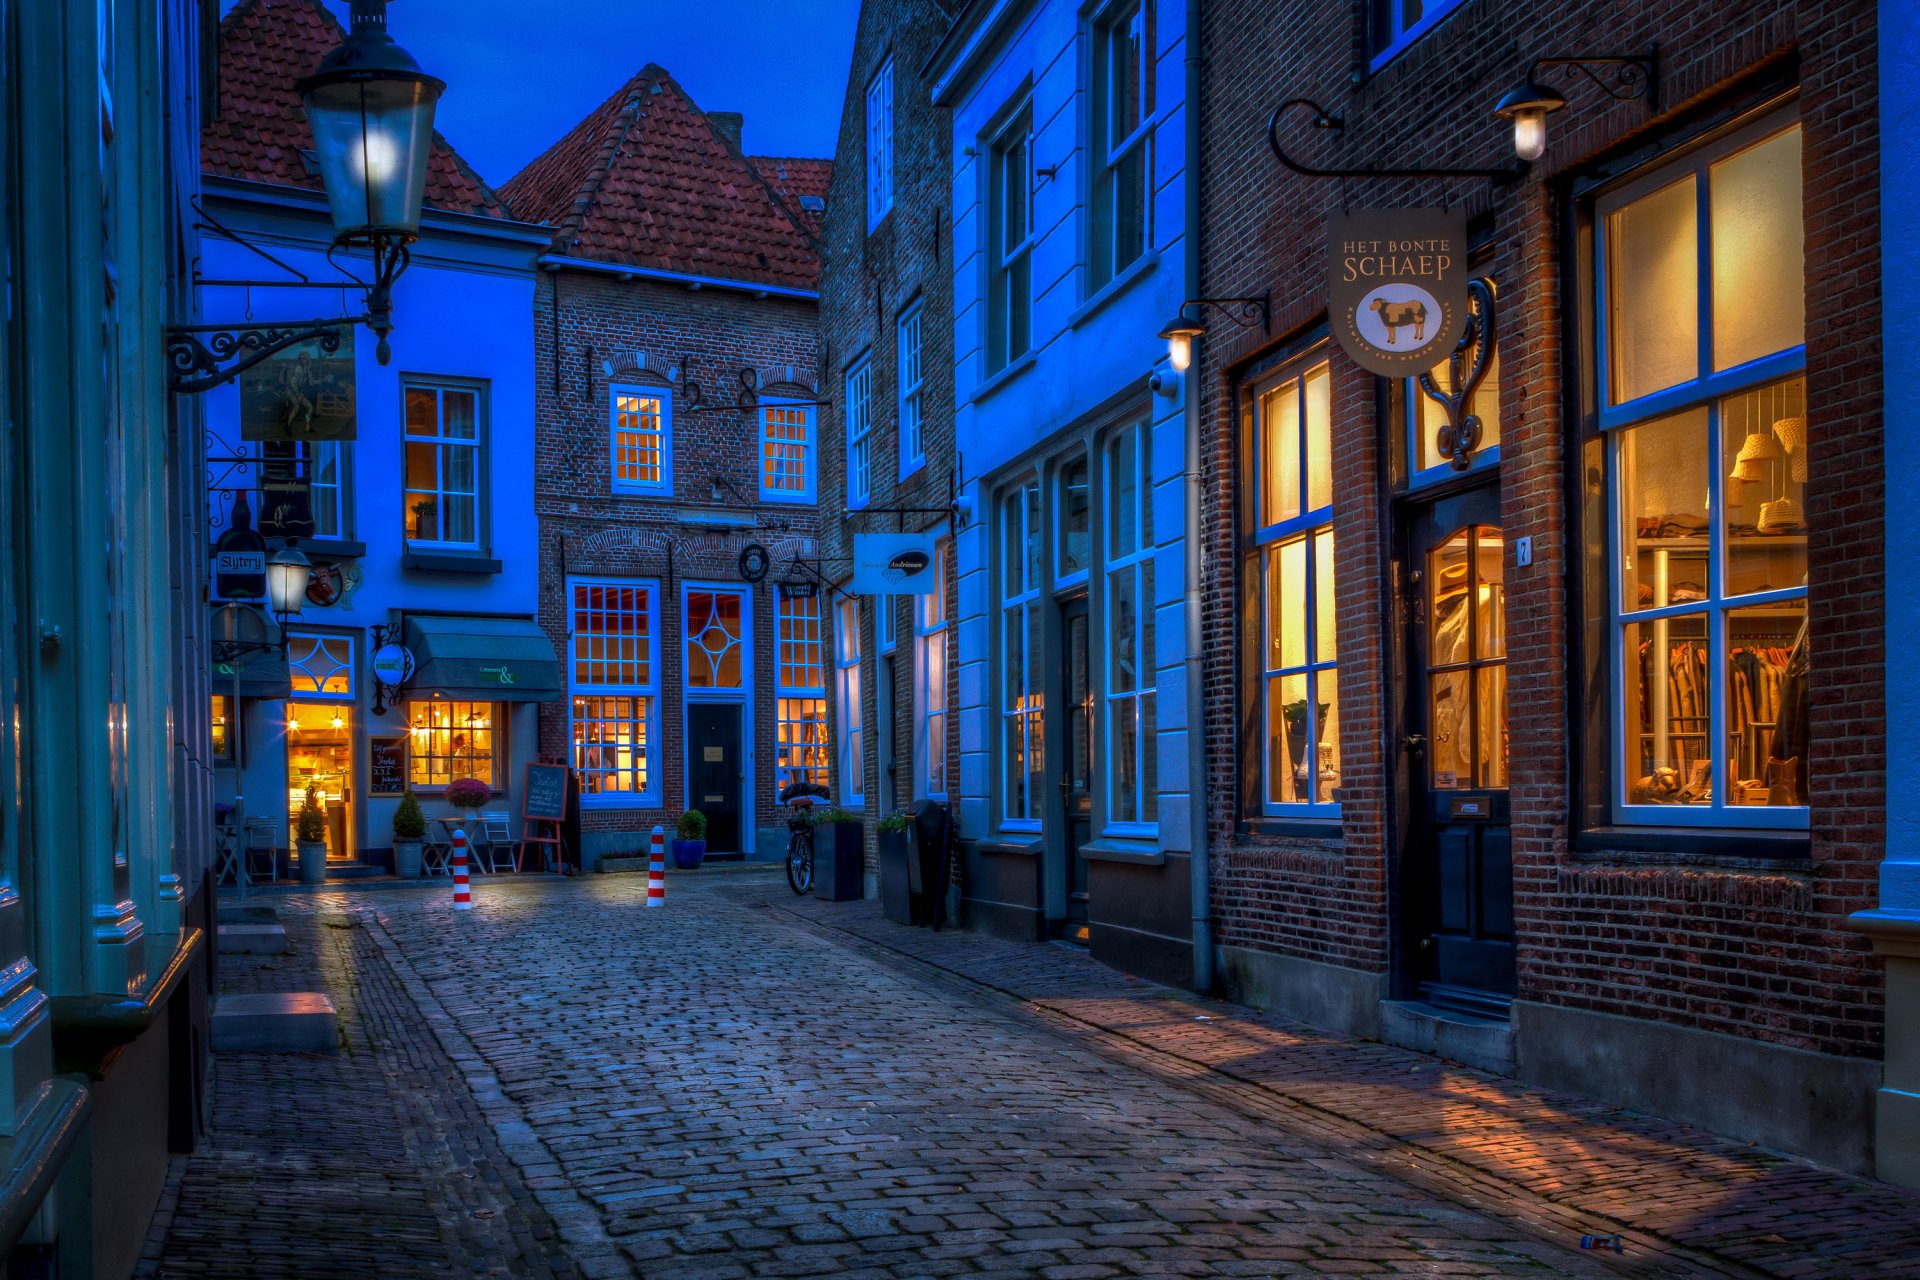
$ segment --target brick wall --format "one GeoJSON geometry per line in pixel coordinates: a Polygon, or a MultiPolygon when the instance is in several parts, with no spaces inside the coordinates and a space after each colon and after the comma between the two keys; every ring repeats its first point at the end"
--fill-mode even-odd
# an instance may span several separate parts
{"type": "MultiPolygon", "coordinates": [[[[662,740],[653,766],[661,772],[663,806],[656,810],[582,808],[583,830],[645,832],[658,822],[671,829],[681,810],[685,772],[680,704],[684,666],[680,584],[689,579],[738,584],[740,549],[756,541],[772,552],[773,572],[749,590],[753,695],[745,744],[755,753],[753,819],[762,826],[774,821],[774,588],[794,555],[814,556],[817,518],[815,506],[759,502],[759,419],[734,408],[692,412],[681,383],[662,383],[673,395],[673,496],[625,496],[611,491],[609,361],[616,381],[645,384],[686,359],[709,401],[732,402],[742,365],[767,371],[792,365],[811,383],[819,364],[813,301],[753,295],[563,269],[543,276],[535,296],[537,454],[535,500],[540,523],[542,566],[539,615],[567,667],[569,617],[564,585],[567,574],[651,578],[660,581],[660,635],[654,658],[659,666],[662,740]],[[633,371],[633,352],[647,353],[647,370],[633,371]]],[[[568,704],[541,707],[540,751],[561,759],[570,751],[568,704]]]]}
{"type": "MultiPolygon", "coordinates": [[[[837,147],[837,162],[824,217],[820,323],[824,395],[833,402],[822,411],[821,554],[825,576],[834,581],[850,573],[852,533],[951,528],[951,520],[939,512],[848,517],[845,370],[865,353],[871,356],[872,453],[870,507],[945,508],[951,500],[956,461],[950,228],[945,220],[952,151],[947,113],[930,102],[931,87],[919,73],[948,26],[948,14],[936,0],[867,0],[861,8],[837,147]],[[894,206],[888,215],[869,230],[866,185],[866,90],[887,57],[893,58],[894,206]],[[924,466],[900,482],[898,322],[916,298],[920,303],[924,466]]],[[[913,697],[915,597],[876,597],[862,602],[865,792],[868,815],[880,818],[877,607],[894,610],[899,695],[893,707],[894,806],[904,808],[915,798],[915,736],[921,710],[913,697]]],[[[957,703],[955,623],[948,622],[947,707],[957,703]]],[[[958,770],[958,717],[949,713],[947,761],[950,772],[958,770]]],[[[947,556],[948,620],[958,618],[952,547],[947,556]]],[[[869,822],[867,851],[872,866],[874,831],[869,822]]],[[[843,793],[836,752],[834,790],[843,793]]]]}
{"type": "Polygon", "coordinates": [[[1207,9],[1203,55],[1203,237],[1207,296],[1274,293],[1273,333],[1212,334],[1195,370],[1205,391],[1207,731],[1216,913],[1219,941],[1383,972],[1392,970],[1399,752],[1392,684],[1405,647],[1388,611],[1393,513],[1376,381],[1332,351],[1344,826],[1339,838],[1317,840],[1242,832],[1240,742],[1253,731],[1236,656],[1250,635],[1240,590],[1243,456],[1236,390],[1324,325],[1324,215],[1348,207],[1461,205],[1488,236],[1501,299],[1501,501],[1507,535],[1533,537],[1534,566],[1509,573],[1510,748],[1520,998],[1627,1015],[1845,1055],[1877,1054],[1881,1020],[1879,967],[1843,918],[1871,904],[1883,837],[1880,406],[1874,10],[1868,3],[1651,3],[1620,11],[1517,0],[1470,0],[1373,76],[1349,79],[1364,60],[1363,6],[1284,6],[1229,0],[1207,9]],[[1591,833],[1582,840],[1572,741],[1583,723],[1569,645],[1584,624],[1568,500],[1582,465],[1567,379],[1592,337],[1574,302],[1580,267],[1565,260],[1576,181],[1606,164],[1615,171],[1761,91],[1767,77],[1796,92],[1805,141],[1808,395],[1818,449],[1810,490],[1812,790],[1811,858],[1800,864],[1737,848],[1709,854],[1682,840],[1665,849],[1591,833]],[[1641,51],[1658,42],[1663,110],[1609,101],[1576,75],[1555,79],[1572,105],[1550,119],[1550,152],[1525,182],[1499,189],[1484,181],[1302,179],[1281,167],[1264,144],[1268,113],[1283,99],[1309,95],[1346,119],[1341,135],[1290,127],[1288,143],[1312,164],[1494,166],[1511,161],[1510,134],[1489,108],[1535,56],[1641,51]]]}

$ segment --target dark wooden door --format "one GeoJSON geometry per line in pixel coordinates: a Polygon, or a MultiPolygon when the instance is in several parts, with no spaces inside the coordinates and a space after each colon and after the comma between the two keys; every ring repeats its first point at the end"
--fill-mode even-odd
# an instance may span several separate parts
{"type": "Polygon", "coordinates": [[[1064,769],[1060,785],[1063,794],[1067,890],[1066,913],[1063,930],[1068,939],[1088,941],[1088,870],[1082,847],[1091,839],[1093,759],[1093,692],[1091,682],[1089,605],[1084,595],[1062,605],[1064,711],[1066,718],[1064,769]]]}
{"type": "Polygon", "coordinates": [[[742,751],[742,707],[735,703],[692,703],[687,706],[688,807],[700,809],[708,821],[707,840],[710,853],[741,852],[741,801],[745,767],[742,751]]]}
{"type": "Polygon", "coordinates": [[[1511,841],[1509,821],[1505,585],[1506,545],[1500,528],[1497,487],[1485,486],[1435,501],[1410,513],[1406,561],[1410,656],[1405,741],[1411,839],[1401,892],[1413,950],[1408,967],[1423,1000],[1446,1007],[1505,1017],[1515,990],[1511,841]]]}

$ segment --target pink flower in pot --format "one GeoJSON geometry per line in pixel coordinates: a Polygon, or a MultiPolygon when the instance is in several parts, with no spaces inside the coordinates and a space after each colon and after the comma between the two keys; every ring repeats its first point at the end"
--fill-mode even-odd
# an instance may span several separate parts
{"type": "Polygon", "coordinates": [[[475,778],[464,778],[452,782],[446,789],[445,796],[447,802],[460,812],[460,819],[462,823],[470,819],[473,813],[486,805],[493,798],[490,784],[475,778]]]}

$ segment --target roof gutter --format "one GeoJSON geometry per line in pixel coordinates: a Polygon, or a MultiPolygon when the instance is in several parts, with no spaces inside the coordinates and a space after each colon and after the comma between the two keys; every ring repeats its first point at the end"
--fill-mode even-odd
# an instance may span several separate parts
{"type": "Polygon", "coordinates": [[[818,302],[820,292],[736,280],[672,272],[626,264],[604,262],[561,255],[547,254],[537,258],[537,264],[543,269],[551,271],[562,269],[580,270],[615,275],[627,279],[636,278],[683,285],[691,290],[713,288],[748,293],[758,297],[777,297],[818,302]]]}

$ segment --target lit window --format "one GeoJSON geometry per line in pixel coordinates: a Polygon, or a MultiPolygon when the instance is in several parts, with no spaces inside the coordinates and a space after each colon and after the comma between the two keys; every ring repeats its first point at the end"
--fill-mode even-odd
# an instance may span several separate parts
{"type": "Polygon", "coordinates": [[[835,691],[839,738],[838,768],[842,803],[850,807],[864,806],[864,718],[861,672],[862,648],[859,601],[853,598],[844,598],[838,603],[835,628],[836,682],[835,691]]]}
{"type": "Polygon", "coordinates": [[[871,494],[872,430],[871,398],[872,368],[870,359],[864,356],[847,371],[845,383],[847,442],[847,502],[852,508],[867,505],[871,494]]]}
{"type": "Polygon", "coordinates": [[[897,360],[899,391],[898,422],[899,431],[898,452],[900,477],[905,478],[924,463],[923,423],[924,419],[924,384],[921,341],[922,305],[917,300],[902,314],[897,327],[897,360]]]}
{"type": "Polygon", "coordinates": [[[351,699],[353,695],[353,640],[350,636],[321,635],[294,633],[288,636],[287,659],[293,698],[351,699]]]}
{"type": "Polygon", "coordinates": [[[762,453],[760,497],[767,501],[811,502],[814,496],[812,457],[814,438],[813,407],[763,399],[760,410],[762,453]]]}
{"type": "Polygon", "coordinates": [[[1152,11],[1144,0],[1114,4],[1095,19],[1093,118],[1095,174],[1091,214],[1093,226],[1092,287],[1095,291],[1145,254],[1147,249],[1152,172],[1153,92],[1152,11]]]}
{"type": "Polygon", "coordinates": [[[656,583],[573,580],[569,585],[571,599],[569,677],[573,764],[579,774],[583,806],[659,804],[659,787],[651,748],[658,740],[658,669],[655,639],[658,633],[658,587],[656,583]]]}
{"type": "Polygon", "coordinates": [[[428,699],[410,701],[407,712],[410,731],[409,754],[409,782],[414,788],[442,788],[456,780],[473,777],[491,785],[494,780],[494,724],[496,708],[490,703],[428,699]]]}
{"type": "MultiPolygon", "coordinates": [[[[1448,417],[1442,407],[1420,390],[1415,378],[1405,382],[1410,433],[1408,453],[1411,485],[1423,485],[1459,475],[1452,467],[1450,457],[1441,451],[1437,438],[1448,417]]],[[[1499,408],[1500,382],[1500,360],[1497,345],[1487,364],[1484,377],[1465,410],[1479,420],[1478,440],[1471,454],[1470,469],[1495,465],[1499,460],[1500,423],[1499,408]]],[[[1437,389],[1445,393],[1451,390],[1450,359],[1443,359],[1429,371],[1437,389]]],[[[1475,346],[1462,355],[1463,377],[1478,352],[1475,346]]]]}
{"type": "Polygon", "coordinates": [[[481,431],[479,421],[479,393],[473,389],[408,383],[405,387],[405,536],[410,543],[465,548],[477,548],[480,537],[481,431]]]}
{"type": "Polygon", "coordinates": [[[614,387],[611,392],[610,442],[613,489],[617,492],[672,492],[671,466],[671,399],[666,390],[614,387]]]}
{"type": "Polygon", "coordinates": [[[820,602],[817,594],[791,596],[782,591],[778,597],[777,689],[776,792],[797,780],[827,786],[830,758],[824,679],[820,602]]]}
{"type": "Polygon", "coordinates": [[[866,91],[866,157],[868,230],[876,228],[892,207],[894,195],[893,129],[893,63],[890,57],[870,82],[866,91]]]}
{"type": "Polygon", "coordinates": [[[735,690],[744,688],[745,675],[743,614],[744,602],[742,592],[695,589],[684,593],[686,687],[694,689],[735,690]]]}
{"type": "Polygon", "coordinates": [[[945,800],[949,787],[947,745],[947,687],[948,645],[946,595],[948,582],[947,561],[952,545],[950,538],[935,545],[935,586],[931,594],[915,597],[915,662],[914,753],[916,795],[921,798],[945,800]]]}
{"type": "Polygon", "coordinates": [[[1606,338],[1600,345],[1601,427],[1608,445],[1611,487],[1611,649],[1614,767],[1609,806],[1614,822],[1805,827],[1808,820],[1808,487],[1820,405],[1809,401],[1805,364],[1801,130],[1776,116],[1676,165],[1629,181],[1598,203],[1600,291],[1606,338]]]}
{"type": "Polygon", "coordinates": [[[211,745],[214,760],[231,761],[233,757],[233,701],[230,695],[214,694],[211,698],[211,745]]]}
{"type": "Polygon", "coordinates": [[[1032,479],[1004,494],[999,513],[1001,586],[1000,649],[1001,790],[1004,821],[1036,829],[1045,807],[1041,784],[1044,759],[1042,672],[1044,653],[1041,627],[1040,488],[1032,479]]]}
{"type": "Polygon", "coordinates": [[[1031,345],[1033,214],[1032,116],[1030,105],[1023,105],[990,143],[990,203],[988,237],[989,295],[987,371],[998,371],[1027,352],[1031,345]]]}
{"type": "Polygon", "coordinates": [[[1105,749],[1107,780],[1107,820],[1109,824],[1151,824],[1157,820],[1157,767],[1154,624],[1154,572],[1149,447],[1145,429],[1130,426],[1109,440],[1105,449],[1104,606],[1107,652],[1105,666],[1105,749]]]}
{"type": "Polygon", "coordinates": [[[1261,795],[1265,813],[1338,814],[1334,793],[1341,777],[1331,456],[1329,367],[1323,360],[1261,390],[1256,399],[1257,501],[1250,580],[1260,594],[1261,683],[1258,695],[1264,734],[1261,795]]]}

